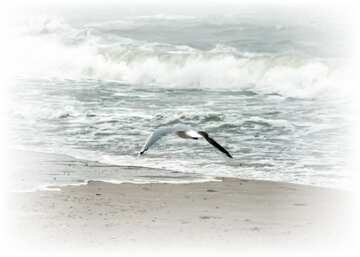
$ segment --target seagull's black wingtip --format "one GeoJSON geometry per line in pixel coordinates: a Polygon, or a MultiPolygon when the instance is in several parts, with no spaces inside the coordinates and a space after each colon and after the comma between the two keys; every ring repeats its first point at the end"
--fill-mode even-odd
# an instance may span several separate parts
{"type": "Polygon", "coordinates": [[[230,158],[233,158],[229,152],[223,147],[219,144],[213,139],[210,137],[209,137],[208,133],[207,133],[203,131],[198,131],[198,133],[204,137],[209,143],[222,152],[227,156],[230,158]]]}
{"type": "Polygon", "coordinates": [[[226,156],[232,159],[233,159],[232,155],[228,152],[224,153],[226,154],[226,156]]]}
{"type": "Polygon", "coordinates": [[[140,156],[141,156],[149,149],[145,149],[141,151],[137,154],[140,156]]]}

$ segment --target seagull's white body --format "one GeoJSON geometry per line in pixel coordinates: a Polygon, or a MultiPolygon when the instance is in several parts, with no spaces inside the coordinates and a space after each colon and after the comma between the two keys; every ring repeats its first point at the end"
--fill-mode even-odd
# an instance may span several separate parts
{"type": "Polygon", "coordinates": [[[207,133],[203,131],[197,131],[188,126],[184,125],[175,125],[177,126],[169,127],[162,127],[155,130],[148,138],[146,142],[142,148],[139,154],[141,155],[145,153],[151,146],[161,138],[165,136],[170,134],[174,134],[182,138],[187,139],[194,139],[196,140],[200,138],[204,138],[212,145],[225,154],[230,158],[232,158],[232,157],[228,151],[226,150],[214,140],[213,139],[209,137],[207,133]]]}

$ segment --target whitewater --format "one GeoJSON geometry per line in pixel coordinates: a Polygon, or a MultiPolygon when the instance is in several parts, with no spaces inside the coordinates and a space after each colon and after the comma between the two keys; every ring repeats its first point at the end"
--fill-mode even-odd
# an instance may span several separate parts
{"type": "MultiPolygon", "coordinates": [[[[89,180],[93,179],[122,182],[187,182],[209,180],[222,176],[262,179],[332,187],[346,188],[349,181],[346,156],[350,151],[350,117],[346,113],[351,80],[346,49],[346,36],[338,37],[338,33],[343,33],[341,25],[310,16],[306,21],[285,15],[274,16],[248,12],[229,15],[192,15],[166,14],[142,15],[113,15],[96,19],[84,13],[75,19],[70,15],[31,15],[14,24],[13,37],[15,38],[12,55],[18,62],[16,68],[16,82],[11,92],[13,105],[10,112],[12,148],[42,152],[69,155],[77,158],[124,166],[157,168],[157,175],[146,176],[140,172],[115,174],[68,174],[62,181],[70,184],[82,179],[89,180]],[[184,124],[206,131],[233,154],[235,160],[227,160],[205,143],[184,141],[174,138],[165,138],[141,159],[136,155],[149,134],[157,127],[184,124]],[[185,173],[184,179],[168,179],[168,171],[185,173]]],[[[21,190],[59,182],[44,174],[33,174],[39,178],[30,184],[17,184],[21,190]]]]}

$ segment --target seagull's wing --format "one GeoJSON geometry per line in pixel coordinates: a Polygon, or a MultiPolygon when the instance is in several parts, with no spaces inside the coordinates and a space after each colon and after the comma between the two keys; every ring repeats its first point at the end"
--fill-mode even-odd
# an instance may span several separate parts
{"type": "Polygon", "coordinates": [[[151,146],[161,138],[164,136],[168,135],[168,134],[173,132],[173,128],[158,128],[150,135],[146,141],[146,142],[139,153],[141,155],[145,153],[151,146]]]}
{"type": "Polygon", "coordinates": [[[188,130],[184,131],[181,130],[177,131],[174,133],[181,138],[188,139],[196,139],[196,140],[202,137],[201,136],[198,132],[197,132],[193,130],[188,130]]]}
{"type": "Polygon", "coordinates": [[[219,150],[225,154],[230,158],[233,158],[229,152],[223,147],[219,144],[213,139],[210,137],[209,137],[208,133],[207,133],[203,131],[199,131],[198,133],[206,139],[208,143],[209,143],[219,150]]]}

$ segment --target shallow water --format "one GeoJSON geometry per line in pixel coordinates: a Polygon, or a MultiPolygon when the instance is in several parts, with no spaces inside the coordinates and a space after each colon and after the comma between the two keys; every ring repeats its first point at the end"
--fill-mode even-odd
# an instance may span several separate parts
{"type": "MultiPolygon", "coordinates": [[[[345,78],[347,60],[344,53],[345,38],[334,38],[334,32],[341,30],[341,26],[334,26],[330,32],[322,22],[314,17],[302,23],[285,15],[274,18],[256,15],[250,12],[242,15],[191,16],[177,15],[122,16],[108,20],[104,17],[92,21],[84,14],[83,18],[34,16],[17,25],[16,42],[22,49],[13,54],[24,61],[19,66],[16,83],[12,91],[12,139],[14,148],[71,155],[79,158],[112,164],[158,168],[186,172],[191,176],[230,176],[273,180],[325,186],[342,187],[347,184],[346,157],[350,149],[350,121],[346,113],[347,100],[345,88],[349,82],[345,78]],[[182,123],[206,131],[230,151],[234,159],[227,159],[204,141],[185,140],[171,136],[164,138],[141,158],[136,155],[153,129],[182,123]]],[[[84,180],[93,179],[93,175],[82,174],[84,180]]],[[[115,180],[122,181],[122,176],[117,173],[115,180]]],[[[107,180],[114,180],[114,176],[110,174],[107,180]]]]}

